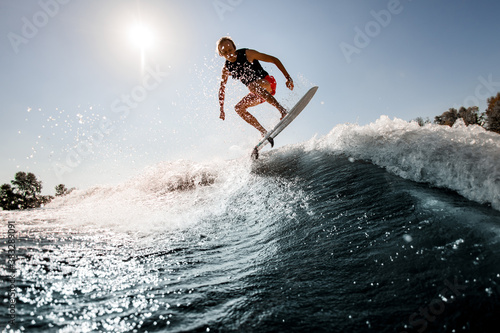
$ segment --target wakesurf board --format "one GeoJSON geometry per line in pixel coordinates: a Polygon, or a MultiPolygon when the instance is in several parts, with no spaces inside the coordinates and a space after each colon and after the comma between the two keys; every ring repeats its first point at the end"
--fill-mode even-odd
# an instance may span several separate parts
{"type": "Polygon", "coordinates": [[[259,151],[269,142],[269,137],[273,141],[276,136],[280,133],[295,119],[308,104],[313,97],[317,90],[319,86],[314,86],[306,93],[288,113],[283,119],[278,122],[274,128],[266,134],[263,138],[254,148],[252,154],[252,159],[258,159],[259,155],[259,151]]]}

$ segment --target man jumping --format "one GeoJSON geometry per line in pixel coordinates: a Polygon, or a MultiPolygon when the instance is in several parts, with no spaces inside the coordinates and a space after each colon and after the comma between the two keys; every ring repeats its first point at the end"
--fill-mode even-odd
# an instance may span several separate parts
{"type": "MultiPolygon", "coordinates": [[[[233,40],[229,37],[222,37],[217,43],[217,50],[220,56],[224,57],[226,61],[222,70],[222,75],[221,84],[219,92],[220,118],[225,119],[224,107],[225,87],[229,75],[245,84],[250,91],[235,107],[236,113],[247,122],[258,130],[265,136],[267,132],[254,116],[247,111],[248,108],[267,102],[276,107],[281,114],[281,120],[287,114],[287,110],[273,97],[276,91],[276,80],[265,71],[260,64],[258,60],[275,64],[280,70],[286,78],[286,86],[292,91],[294,87],[292,79],[279,59],[275,57],[249,49],[237,49],[233,40]]],[[[272,147],[274,143],[273,139],[269,138],[272,147]]]]}

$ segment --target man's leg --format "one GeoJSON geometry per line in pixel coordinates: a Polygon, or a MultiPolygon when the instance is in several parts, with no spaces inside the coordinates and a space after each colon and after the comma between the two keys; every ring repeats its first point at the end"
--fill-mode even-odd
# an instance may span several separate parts
{"type": "Polygon", "coordinates": [[[259,95],[253,94],[255,93],[250,93],[243,98],[235,107],[236,112],[241,117],[248,123],[260,131],[262,135],[266,135],[266,131],[262,125],[258,122],[256,118],[247,111],[247,108],[255,106],[262,103],[262,100],[259,95]]]}
{"type": "Polygon", "coordinates": [[[251,92],[260,96],[266,101],[278,109],[281,114],[281,120],[285,117],[288,111],[282,106],[279,103],[274,97],[268,90],[270,90],[270,85],[268,81],[263,79],[261,80],[255,81],[249,84],[248,87],[251,92]]]}

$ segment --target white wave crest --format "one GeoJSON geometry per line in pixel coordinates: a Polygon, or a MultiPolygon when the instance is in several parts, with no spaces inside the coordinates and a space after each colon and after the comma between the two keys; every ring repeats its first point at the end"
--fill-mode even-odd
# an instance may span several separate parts
{"type": "Polygon", "coordinates": [[[201,163],[181,160],[173,162],[164,162],[150,167],[139,175],[119,185],[95,186],[85,190],[76,190],[66,196],[57,198],[44,209],[37,212],[38,218],[43,218],[44,213],[53,218],[57,218],[78,226],[104,227],[122,231],[161,230],[183,226],[195,223],[209,214],[217,214],[219,209],[223,209],[223,200],[234,191],[243,186],[250,176],[249,165],[236,161],[216,161],[201,163]]]}
{"type": "Polygon", "coordinates": [[[313,139],[304,144],[305,150],[325,150],[344,154],[357,159],[369,160],[393,173],[410,180],[429,183],[439,187],[445,187],[456,191],[468,199],[483,203],[490,203],[494,209],[500,210],[500,135],[485,130],[477,125],[467,126],[460,120],[452,127],[431,124],[421,127],[415,122],[409,122],[398,119],[391,120],[386,116],[382,116],[376,122],[363,126],[352,124],[345,124],[334,127],[328,135],[318,139],[313,139]]]}

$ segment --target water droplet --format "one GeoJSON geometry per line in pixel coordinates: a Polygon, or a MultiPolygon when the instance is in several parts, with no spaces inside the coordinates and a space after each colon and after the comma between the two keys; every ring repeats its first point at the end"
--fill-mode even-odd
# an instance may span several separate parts
{"type": "Polygon", "coordinates": [[[412,242],[413,240],[412,236],[408,234],[404,234],[406,235],[403,235],[403,239],[408,243],[412,242]]]}

